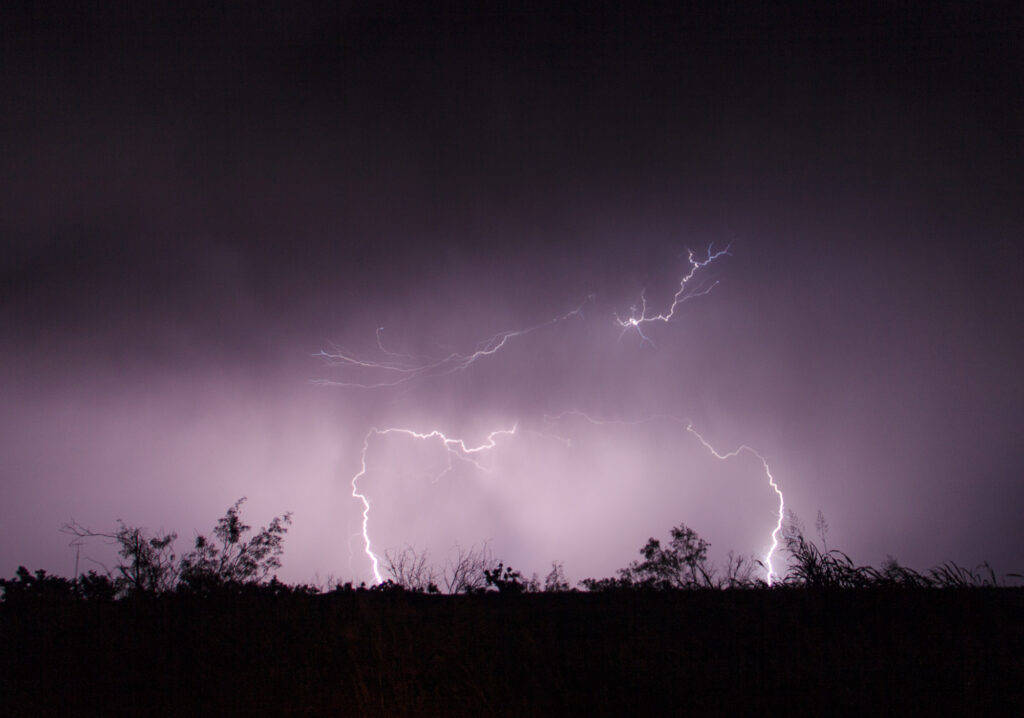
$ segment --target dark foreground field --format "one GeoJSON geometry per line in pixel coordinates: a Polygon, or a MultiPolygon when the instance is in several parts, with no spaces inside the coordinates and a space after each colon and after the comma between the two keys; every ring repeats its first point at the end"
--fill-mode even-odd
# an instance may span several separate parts
{"type": "Polygon", "coordinates": [[[0,700],[5,715],[178,715],[271,714],[320,715],[747,715],[751,714],[1024,715],[1024,589],[976,588],[972,589],[812,591],[807,589],[443,596],[390,592],[344,591],[320,595],[264,592],[240,597],[166,596],[156,599],[109,602],[55,602],[1,607],[0,700]]]}

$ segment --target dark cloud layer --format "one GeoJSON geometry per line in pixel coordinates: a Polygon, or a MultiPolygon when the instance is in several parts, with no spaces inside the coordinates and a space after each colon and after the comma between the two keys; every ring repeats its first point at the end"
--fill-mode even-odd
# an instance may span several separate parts
{"type": "Polygon", "coordinates": [[[150,526],[204,529],[239,495],[248,495],[255,522],[289,508],[297,512],[284,569],[296,581],[318,572],[363,579],[369,570],[354,541],[361,506],[349,496],[364,433],[371,425],[443,429],[475,440],[517,419],[525,431],[487,457],[491,475],[464,467],[431,484],[447,457],[416,442],[381,441],[366,480],[380,546],[483,541],[531,571],[558,557],[575,577],[621,567],[647,536],[687,520],[720,547],[761,553],[774,508],[754,464],[717,465],[677,426],[548,425],[542,416],[576,407],[608,420],[687,415],[718,448],[751,444],[767,456],[790,505],[810,523],[819,507],[831,521],[833,541],[864,562],[892,554],[921,566],[947,559],[1021,570],[1021,362],[1021,128],[1024,124],[1019,11],[1011,4],[799,10],[782,5],[680,12],[674,5],[578,7],[545,3],[513,10],[454,4],[411,10],[393,3],[223,5],[5,7],[0,77],[8,111],[0,119],[0,290],[2,462],[0,466],[0,573],[26,562],[68,572],[73,556],[56,528],[69,516],[101,527],[120,517],[150,526]],[[435,357],[562,315],[593,293],[583,315],[525,334],[465,372],[375,392],[310,385],[310,379],[349,380],[353,374],[312,357],[334,346],[372,355],[377,327],[390,350],[435,357]],[[614,325],[645,289],[651,303],[670,302],[691,250],[713,243],[732,253],[708,269],[721,284],[649,332],[653,347],[614,325]]]}

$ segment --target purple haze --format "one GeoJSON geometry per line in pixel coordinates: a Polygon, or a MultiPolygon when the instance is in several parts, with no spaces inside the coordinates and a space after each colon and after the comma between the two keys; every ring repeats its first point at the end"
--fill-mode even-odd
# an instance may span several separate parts
{"type": "MultiPolygon", "coordinates": [[[[643,542],[684,521],[712,542],[714,551],[763,554],[776,507],[756,459],[717,462],[677,423],[606,425],[543,418],[576,409],[603,420],[634,421],[655,415],[686,417],[721,452],[747,443],[766,456],[791,508],[811,527],[820,508],[832,526],[828,540],[860,562],[877,564],[890,554],[919,569],[950,559],[972,566],[987,559],[999,573],[1024,570],[1022,415],[1021,134],[1024,118],[1019,14],[998,4],[954,3],[922,13],[735,11],[574,13],[537,8],[503,15],[452,7],[435,14],[379,3],[359,9],[336,5],[213,12],[5,8],[3,25],[0,178],[0,337],[0,574],[11,575],[19,563],[70,575],[76,555],[57,528],[70,518],[100,530],[126,522],[178,531],[181,551],[240,495],[250,497],[242,516],[257,525],[292,509],[282,579],[372,578],[359,538],[362,506],[350,493],[369,428],[439,429],[473,444],[518,421],[518,431],[481,459],[489,473],[457,460],[451,473],[437,444],[375,438],[361,485],[372,500],[371,531],[376,549],[417,545],[442,558],[452,544],[490,541],[495,554],[528,574],[561,559],[571,579],[610,574],[633,559],[643,542]],[[526,333],[465,370],[372,391],[315,384],[364,377],[314,356],[340,348],[380,358],[376,330],[389,351],[429,357],[469,351],[498,332],[534,326],[571,311],[593,293],[581,314],[526,333]],[[719,284],[644,331],[654,346],[614,323],[641,299],[668,308],[691,249],[702,254],[711,243],[732,250],[706,269],[719,284]]],[[[82,549],[82,570],[112,560],[109,547],[94,543],[82,549]]]]}

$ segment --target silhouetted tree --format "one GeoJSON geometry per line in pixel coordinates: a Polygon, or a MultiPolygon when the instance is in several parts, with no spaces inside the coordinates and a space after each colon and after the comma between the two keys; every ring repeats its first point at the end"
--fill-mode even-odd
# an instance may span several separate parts
{"type": "Polygon", "coordinates": [[[536,589],[536,585],[523,580],[521,573],[499,562],[494,568],[485,570],[485,578],[487,586],[495,588],[500,594],[519,594],[536,589]]]}
{"type": "MultiPolygon", "coordinates": [[[[119,529],[112,534],[93,531],[75,522],[66,523],[61,530],[80,538],[104,538],[116,544],[121,561],[116,565],[112,584],[117,595],[150,595],[171,591],[179,585],[187,590],[205,590],[228,584],[258,583],[265,581],[274,570],[280,567],[284,536],[291,521],[290,512],[275,518],[257,533],[247,538],[251,528],[239,518],[239,509],[246,499],[242,497],[230,507],[214,528],[214,541],[203,535],[197,536],[194,549],[179,559],[172,550],[177,533],[149,535],[142,527],[130,526],[119,520],[119,529]]],[[[81,590],[96,596],[103,595],[108,589],[94,571],[81,582],[81,590]]]]}
{"type": "Polygon", "coordinates": [[[567,580],[564,573],[564,563],[553,561],[551,570],[545,578],[543,590],[546,592],[565,592],[570,590],[570,585],[567,580]]]}
{"type": "Polygon", "coordinates": [[[643,558],[618,571],[617,577],[583,579],[579,585],[587,591],[596,592],[639,590],[671,590],[709,588],[757,588],[768,587],[766,582],[754,576],[755,568],[764,565],[750,556],[729,554],[722,575],[718,579],[716,569],[708,561],[707,554],[710,544],[683,523],[671,529],[669,545],[663,546],[659,540],[652,538],[639,550],[643,558]]]}
{"type": "Polygon", "coordinates": [[[597,579],[593,578],[586,578],[580,581],[579,585],[587,591],[592,592],[629,591],[638,589],[638,585],[633,582],[629,577],[620,576],[616,577],[609,577],[597,579]]]}
{"type": "Polygon", "coordinates": [[[408,590],[414,591],[435,593],[439,592],[435,569],[428,564],[428,551],[417,552],[411,545],[400,551],[385,550],[384,567],[393,582],[408,590]]]}
{"type": "Polygon", "coordinates": [[[634,584],[660,589],[709,588],[714,586],[714,568],[708,565],[707,551],[711,545],[683,523],[671,529],[671,539],[668,546],[663,547],[658,539],[650,538],[645,546],[640,550],[643,560],[632,562],[627,568],[620,571],[620,577],[634,584]]]}
{"type": "Polygon", "coordinates": [[[15,577],[9,580],[0,579],[0,588],[3,592],[3,603],[10,605],[20,605],[26,603],[42,601],[55,601],[68,600],[74,598],[74,583],[66,578],[47,574],[45,570],[40,569],[31,574],[24,566],[18,566],[15,577]]]}
{"type": "Polygon", "coordinates": [[[177,533],[149,536],[142,527],[129,526],[119,519],[119,529],[112,534],[92,531],[74,522],[66,523],[61,530],[81,538],[105,538],[117,544],[118,554],[122,560],[116,567],[117,573],[113,580],[117,593],[138,595],[160,593],[174,588],[179,576],[179,567],[172,546],[177,537],[177,533]]]}
{"type": "Polygon", "coordinates": [[[180,580],[186,588],[203,590],[226,584],[259,583],[265,581],[270,574],[281,566],[280,556],[283,552],[284,536],[291,522],[291,512],[274,519],[250,538],[245,538],[252,528],[239,518],[239,509],[246,499],[243,497],[230,507],[213,530],[215,541],[203,535],[196,536],[194,550],[184,555],[180,563],[180,580]]]}
{"type": "Polygon", "coordinates": [[[448,556],[441,579],[446,593],[452,594],[463,593],[470,593],[483,590],[488,586],[486,577],[487,571],[493,570],[498,563],[492,554],[488,544],[484,543],[480,548],[472,547],[466,550],[459,546],[448,556]]]}
{"type": "Polygon", "coordinates": [[[748,555],[737,555],[730,551],[725,564],[722,577],[715,582],[719,588],[760,588],[767,587],[767,582],[753,575],[757,567],[764,568],[764,564],[748,555]]]}
{"type": "Polygon", "coordinates": [[[89,601],[111,601],[117,596],[117,587],[114,581],[107,575],[97,573],[94,569],[84,573],[74,579],[74,588],[76,597],[89,601]]]}
{"type": "Polygon", "coordinates": [[[91,601],[106,601],[115,599],[117,591],[114,581],[108,576],[92,571],[73,579],[48,574],[42,569],[30,573],[24,566],[20,566],[12,580],[0,579],[0,595],[5,603],[19,604],[27,602],[65,600],[73,599],[91,601]]]}

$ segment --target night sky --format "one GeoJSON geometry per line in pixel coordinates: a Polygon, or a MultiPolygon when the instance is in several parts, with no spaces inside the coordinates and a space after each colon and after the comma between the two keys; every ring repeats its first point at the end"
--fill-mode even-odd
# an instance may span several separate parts
{"type": "MultiPolygon", "coordinates": [[[[492,430],[517,428],[471,465],[433,442],[396,434],[371,437],[360,486],[370,501],[374,551],[417,545],[441,560],[452,546],[482,543],[527,575],[563,560],[570,579],[611,575],[648,539],[683,521],[711,541],[715,559],[730,550],[764,556],[779,507],[755,456],[718,461],[674,418],[687,419],[721,453],[748,444],[766,458],[787,502],[812,532],[818,509],[830,522],[829,545],[876,566],[889,554],[918,569],[951,559],[971,567],[987,559],[999,574],[1024,570],[1024,341],[1024,154],[1024,17],[1016,3],[850,3],[809,10],[786,4],[664,3],[203,3],[4,4],[0,17],[0,574],[9,577],[20,563],[70,576],[76,557],[60,527],[69,518],[101,531],[125,522],[178,532],[181,552],[241,495],[250,524],[294,510],[280,577],[288,581],[373,579],[359,534],[363,504],[350,494],[368,429],[439,430],[478,446],[492,430]],[[474,351],[495,334],[525,330],[462,370],[426,371],[390,388],[342,386],[392,382],[397,373],[326,362],[320,351],[410,367],[474,351]],[[695,273],[693,298],[678,305],[671,320],[624,331],[616,323],[645,297],[652,313],[667,311],[681,279],[710,249],[730,251],[695,273]]],[[[112,563],[112,547],[95,542],[82,548],[81,570],[112,563]]]]}

